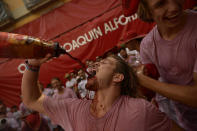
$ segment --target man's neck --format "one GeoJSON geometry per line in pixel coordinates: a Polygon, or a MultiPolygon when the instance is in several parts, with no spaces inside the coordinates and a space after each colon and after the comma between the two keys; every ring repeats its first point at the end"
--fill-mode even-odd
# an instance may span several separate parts
{"type": "Polygon", "coordinates": [[[90,109],[92,115],[98,118],[103,117],[111,108],[116,99],[120,97],[120,88],[118,87],[111,87],[113,88],[109,88],[101,90],[96,91],[94,99],[93,99],[91,104],[90,109]]]}
{"type": "Polygon", "coordinates": [[[179,32],[183,29],[186,24],[186,20],[187,22],[186,18],[187,16],[185,12],[182,19],[182,22],[178,25],[176,26],[178,27],[169,28],[163,27],[159,25],[158,24],[158,29],[160,34],[163,39],[167,40],[171,40],[175,38],[179,32]]]}

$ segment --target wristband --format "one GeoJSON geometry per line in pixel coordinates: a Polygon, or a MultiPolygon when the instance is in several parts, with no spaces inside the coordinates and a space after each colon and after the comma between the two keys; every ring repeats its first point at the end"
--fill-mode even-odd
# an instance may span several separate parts
{"type": "Polygon", "coordinates": [[[28,60],[25,61],[26,68],[27,70],[35,72],[39,72],[40,66],[36,66],[29,64],[28,60]]]}

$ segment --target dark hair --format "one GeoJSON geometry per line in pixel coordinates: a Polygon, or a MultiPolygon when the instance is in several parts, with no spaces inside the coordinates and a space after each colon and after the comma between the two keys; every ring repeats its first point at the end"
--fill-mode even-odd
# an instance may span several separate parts
{"type": "Polygon", "coordinates": [[[47,84],[46,88],[50,88],[51,86],[50,82],[49,84],[47,84]]]}
{"type": "Polygon", "coordinates": [[[124,75],[124,79],[123,80],[120,84],[121,88],[121,95],[127,95],[131,97],[136,97],[137,93],[137,89],[138,83],[137,78],[132,69],[126,62],[119,57],[115,55],[111,55],[110,57],[115,58],[113,59],[117,60],[116,65],[116,67],[114,71],[116,73],[120,73],[124,75]]]}
{"type": "Polygon", "coordinates": [[[154,21],[151,14],[150,9],[148,5],[147,0],[140,0],[140,1],[137,12],[138,15],[141,20],[147,22],[151,23],[154,22],[154,21]]]}
{"type": "Polygon", "coordinates": [[[122,50],[126,51],[125,47],[121,47],[120,49],[119,47],[119,52],[122,50]]]}

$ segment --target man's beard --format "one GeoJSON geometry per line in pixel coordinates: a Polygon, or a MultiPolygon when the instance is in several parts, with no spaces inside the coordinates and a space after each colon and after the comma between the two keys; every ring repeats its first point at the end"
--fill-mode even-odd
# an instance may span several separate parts
{"type": "Polygon", "coordinates": [[[92,91],[97,91],[99,86],[99,84],[97,79],[94,75],[94,77],[90,78],[87,79],[86,89],[92,91]]]}
{"type": "Polygon", "coordinates": [[[99,79],[95,76],[91,78],[88,78],[87,80],[86,89],[92,91],[97,91],[98,89],[102,89],[102,88],[107,86],[111,83],[112,77],[111,77],[107,79],[108,78],[99,79]]]}

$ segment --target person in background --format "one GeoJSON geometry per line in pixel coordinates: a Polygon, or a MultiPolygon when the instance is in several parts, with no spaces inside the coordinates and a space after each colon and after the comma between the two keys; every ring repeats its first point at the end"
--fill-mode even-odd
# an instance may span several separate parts
{"type": "Polygon", "coordinates": [[[74,92],[74,89],[73,89],[75,85],[76,83],[77,85],[77,81],[75,77],[74,78],[74,73],[69,73],[71,74],[68,73],[66,74],[65,75],[65,76],[67,80],[66,84],[66,88],[71,88],[74,92]]]}
{"type": "Polygon", "coordinates": [[[195,11],[197,11],[197,5],[192,9],[195,11]]]}
{"type": "Polygon", "coordinates": [[[134,68],[137,67],[140,63],[139,59],[134,55],[128,55],[125,48],[124,47],[120,48],[120,53],[117,55],[124,60],[126,62],[132,67],[134,68]]]}
{"type": "Polygon", "coordinates": [[[87,68],[89,65],[89,60],[85,60],[87,61],[85,63],[87,68]]]}
{"type": "MultiPolygon", "coordinates": [[[[94,61],[90,60],[89,59],[88,64],[86,68],[86,71],[91,74],[93,73],[92,68],[93,64],[94,66],[94,61]]],[[[87,74],[86,75],[87,77],[87,74]]]]}
{"type": "Polygon", "coordinates": [[[140,49],[140,43],[142,39],[142,37],[145,37],[143,36],[139,36],[135,38],[134,38],[125,44],[126,48],[125,48],[128,55],[130,55],[134,56],[136,60],[135,63],[139,63],[140,61],[140,53],[139,55],[140,49]]]}
{"type": "Polygon", "coordinates": [[[7,112],[7,116],[8,118],[12,118],[16,120],[17,123],[15,124],[18,126],[18,130],[20,130],[21,125],[22,121],[21,117],[23,116],[21,111],[20,111],[16,105],[14,105],[13,107],[12,105],[10,112],[7,112]]]}
{"type": "Polygon", "coordinates": [[[6,110],[6,106],[2,101],[0,104],[0,131],[18,131],[20,130],[20,126],[18,122],[17,122],[15,118],[10,118],[6,116],[7,112],[6,110]]]}
{"type": "Polygon", "coordinates": [[[18,111],[18,107],[15,105],[11,107],[9,112],[8,110],[7,113],[7,117],[9,117],[12,118],[10,117],[17,118],[18,118],[22,115],[20,111],[18,111]]]}
{"type": "Polygon", "coordinates": [[[51,87],[51,83],[49,83],[46,88],[45,87],[42,93],[48,96],[52,97],[54,93],[54,89],[51,87]]]}
{"type": "Polygon", "coordinates": [[[78,72],[78,79],[80,79],[80,82],[78,84],[78,91],[80,95],[80,98],[83,98],[81,99],[85,98],[88,92],[85,86],[86,86],[87,82],[87,79],[85,73],[81,68],[78,72]]]}
{"type": "Polygon", "coordinates": [[[63,87],[59,78],[55,77],[51,79],[51,85],[54,90],[54,95],[52,97],[56,99],[60,99],[71,98],[77,98],[77,97],[74,91],[71,89],[67,87],[65,88],[63,87]]]}
{"type": "Polygon", "coordinates": [[[128,55],[130,55],[134,53],[131,51],[135,50],[133,51],[138,51],[139,53],[140,49],[140,44],[142,40],[144,37],[144,35],[142,36],[143,35],[139,36],[133,38],[127,42],[125,43],[125,47],[128,55]]]}
{"type": "Polygon", "coordinates": [[[76,70],[72,70],[70,74],[71,78],[71,82],[74,83],[74,86],[77,82],[76,78],[77,76],[77,72],[74,71],[76,70]]]}
{"type": "Polygon", "coordinates": [[[125,60],[125,62],[127,62],[129,57],[124,47],[121,47],[119,52],[118,55],[121,59],[125,60]]]}
{"type": "Polygon", "coordinates": [[[151,30],[141,42],[140,53],[141,60],[142,64],[147,64],[151,63],[156,65],[160,75],[159,81],[150,78],[143,74],[143,66],[139,69],[137,74],[139,82],[142,86],[147,88],[153,91],[157,92],[156,99],[159,105],[160,110],[166,113],[169,117],[175,121],[182,127],[186,130],[195,131],[197,130],[197,74],[197,23],[197,12],[189,10],[183,10],[184,0],[141,0],[139,5],[138,12],[138,17],[147,22],[155,22],[156,26],[151,30]]]}
{"type": "MultiPolygon", "coordinates": [[[[89,64],[87,68],[87,72],[93,76],[95,76],[96,73],[96,69],[99,63],[102,59],[101,57],[97,56],[96,59],[95,63],[94,61],[89,61],[89,64]]],[[[96,92],[92,91],[87,90],[86,93],[87,91],[86,95],[86,98],[89,99],[93,99],[95,94],[95,93],[96,92]]],[[[84,72],[86,76],[86,80],[87,78],[88,80],[88,75],[84,72]]],[[[86,81],[87,84],[87,80],[86,81]]]]}

